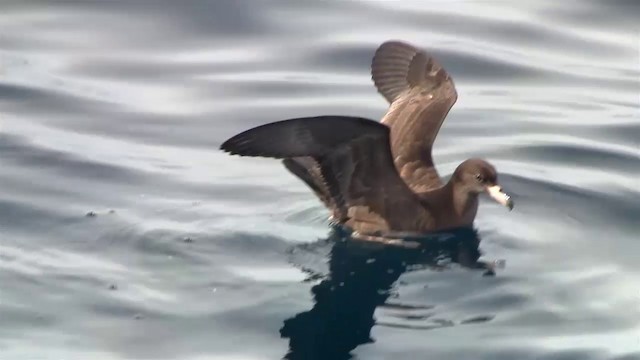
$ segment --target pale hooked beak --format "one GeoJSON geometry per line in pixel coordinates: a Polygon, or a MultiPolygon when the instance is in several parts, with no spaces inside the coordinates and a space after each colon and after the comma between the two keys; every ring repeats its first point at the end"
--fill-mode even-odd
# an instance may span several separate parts
{"type": "Polygon", "coordinates": [[[501,186],[497,185],[487,187],[487,191],[490,196],[497,202],[502,205],[508,207],[510,211],[513,209],[514,205],[513,201],[509,195],[503,192],[501,186]]]}

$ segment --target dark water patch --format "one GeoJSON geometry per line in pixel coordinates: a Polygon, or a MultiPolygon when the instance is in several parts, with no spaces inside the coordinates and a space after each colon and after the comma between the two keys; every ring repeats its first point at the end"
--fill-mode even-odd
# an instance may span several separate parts
{"type": "Polygon", "coordinates": [[[305,81],[288,82],[285,78],[279,80],[273,80],[263,81],[256,79],[252,82],[232,82],[225,84],[225,91],[228,95],[241,94],[245,98],[247,103],[251,103],[255,99],[259,99],[262,101],[266,99],[289,99],[289,101],[294,102],[301,97],[302,92],[305,98],[314,97],[330,96],[335,97],[343,95],[348,96],[353,93],[364,89],[369,90],[368,86],[354,84],[356,85],[335,84],[317,83],[312,77],[305,81]]]}
{"type": "MultiPolygon", "coordinates": [[[[269,9],[248,1],[233,1],[229,0],[217,1],[187,1],[177,4],[171,1],[162,0],[152,5],[144,2],[127,4],[127,10],[123,13],[122,4],[106,2],[83,3],[79,6],[72,3],[63,3],[56,6],[54,12],[68,24],[72,23],[69,19],[79,16],[92,21],[83,24],[84,28],[97,33],[112,33],[117,34],[121,31],[126,31],[126,36],[114,36],[109,45],[134,43],[147,48],[173,48],[176,42],[203,43],[208,37],[210,42],[219,37],[230,39],[263,34],[269,27],[265,17],[257,15],[269,9]],[[209,35],[216,34],[216,38],[209,35]]],[[[15,6],[16,12],[37,13],[37,9],[47,8],[49,4],[45,1],[30,2],[31,9],[15,6]]]]}
{"type": "MultiPolygon", "coordinates": [[[[500,288],[496,288],[495,284],[492,284],[492,293],[487,293],[469,297],[460,301],[460,302],[455,305],[468,311],[481,311],[487,313],[492,313],[504,311],[504,309],[515,308],[515,307],[524,308],[531,305],[531,294],[523,292],[507,291],[501,292],[500,288]]],[[[502,288],[507,289],[509,288],[508,284],[502,288]]]]}
{"type": "Polygon", "coordinates": [[[25,138],[4,135],[0,137],[0,148],[6,160],[30,167],[34,167],[57,175],[63,177],[71,174],[75,177],[81,177],[88,181],[97,180],[105,180],[130,183],[139,183],[145,180],[144,175],[132,169],[112,165],[81,158],[82,152],[78,154],[65,153],[51,149],[47,149],[30,144],[25,138]]]}
{"type": "Polygon", "coordinates": [[[111,319],[113,321],[120,319],[121,320],[137,320],[150,319],[158,320],[164,317],[169,319],[169,316],[164,315],[161,313],[155,312],[145,308],[144,305],[135,306],[122,301],[112,300],[100,303],[91,305],[91,311],[95,313],[96,315],[111,319]]]}
{"type": "Polygon", "coordinates": [[[525,156],[531,159],[546,163],[566,164],[568,161],[587,169],[607,170],[616,172],[620,171],[624,172],[628,169],[632,171],[640,167],[640,156],[630,153],[632,149],[628,152],[623,152],[605,148],[596,144],[590,146],[586,140],[583,144],[577,143],[572,144],[566,143],[538,144],[540,145],[528,144],[524,144],[520,146],[510,146],[509,153],[518,156],[525,156]]]}
{"type": "Polygon", "coordinates": [[[16,330],[28,331],[33,327],[44,328],[53,327],[56,323],[56,319],[49,314],[37,313],[30,309],[8,306],[0,307],[5,314],[3,317],[3,323],[11,325],[12,326],[3,326],[0,331],[5,339],[19,339],[20,337],[16,330]]]}
{"type": "Polygon", "coordinates": [[[559,3],[551,9],[540,9],[539,13],[546,17],[563,21],[569,20],[574,23],[581,23],[585,25],[594,25],[611,27],[615,29],[626,30],[638,30],[639,28],[634,14],[640,13],[640,6],[637,1],[629,0],[615,0],[611,1],[603,0],[588,0],[575,7],[575,2],[559,3]]]}
{"type": "Polygon", "coordinates": [[[510,180],[502,180],[518,200],[519,203],[524,204],[532,210],[541,211],[546,207],[555,213],[560,213],[577,220],[583,224],[587,223],[611,226],[615,224],[626,229],[632,228],[638,213],[640,213],[640,207],[637,193],[622,193],[614,195],[603,191],[591,190],[573,186],[539,180],[528,179],[511,175],[502,177],[510,180]]]}
{"type": "Polygon", "coordinates": [[[627,124],[605,125],[594,126],[591,130],[592,134],[606,137],[611,143],[624,144],[639,147],[640,145],[640,123],[629,123],[627,124]]]}
{"type": "MultiPolygon", "coordinates": [[[[31,114],[52,115],[54,108],[56,114],[62,115],[66,114],[70,115],[98,112],[106,110],[112,102],[105,100],[99,100],[85,97],[81,97],[73,93],[61,91],[51,91],[45,88],[38,88],[31,86],[16,84],[4,84],[0,83],[0,100],[3,104],[4,111],[10,111],[18,113],[27,112],[31,114]]],[[[48,117],[49,122],[55,122],[56,117],[48,117]]]]}
{"type": "Polygon", "coordinates": [[[154,262],[160,267],[169,261],[173,262],[177,261],[197,265],[202,261],[201,257],[196,254],[190,254],[191,248],[186,247],[184,242],[180,241],[180,234],[173,231],[169,231],[157,229],[140,234],[136,232],[121,233],[113,234],[106,238],[101,239],[104,241],[113,242],[129,239],[133,244],[119,244],[126,248],[132,247],[138,251],[149,255],[145,261],[152,261],[153,257],[157,258],[154,262]]]}
{"type": "Polygon", "coordinates": [[[618,356],[620,357],[615,357],[614,360],[636,360],[640,359],[640,352],[638,353],[632,353],[624,355],[618,356]]]}
{"type": "Polygon", "coordinates": [[[16,232],[30,232],[37,229],[41,231],[46,231],[52,227],[61,224],[67,224],[77,222],[80,220],[66,214],[56,211],[56,209],[39,207],[37,205],[4,199],[0,200],[0,225],[5,230],[10,229],[16,232]]]}
{"type": "Polygon", "coordinates": [[[270,256],[281,257],[290,245],[282,239],[276,237],[264,235],[264,236],[253,234],[238,232],[223,235],[216,238],[216,246],[220,249],[224,249],[224,253],[234,253],[239,255],[243,254],[248,255],[248,254],[257,253],[261,254],[259,259],[252,259],[255,260],[268,260],[270,256]]]}
{"type": "Polygon", "coordinates": [[[124,77],[131,79],[139,79],[148,84],[153,83],[163,84],[168,86],[184,84],[196,77],[207,75],[237,71],[246,71],[247,61],[239,61],[235,63],[212,63],[206,60],[190,61],[151,60],[142,58],[118,59],[105,59],[98,57],[89,61],[84,61],[68,65],[68,71],[77,76],[98,79],[102,78],[111,79],[118,79],[124,77]]]}

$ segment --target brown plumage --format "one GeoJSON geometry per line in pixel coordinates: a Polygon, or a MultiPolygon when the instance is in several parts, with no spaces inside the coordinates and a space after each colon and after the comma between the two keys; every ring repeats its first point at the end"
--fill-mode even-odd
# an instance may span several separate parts
{"type": "Polygon", "coordinates": [[[286,168],[308,185],[331,212],[334,220],[362,234],[421,233],[455,227],[471,225],[477,212],[479,194],[486,191],[497,201],[512,209],[513,203],[497,184],[497,174],[494,168],[484,160],[470,158],[457,167],[448,183],[443,184],[434,166],[431,147],[445,118],[458,97],[451,77],[433,57],[408,44],[396,41],[382,43],[375,53],[371,67],[372,79],[380,94],[390,102],[389,110],[380,122],[358,117],[332,115],[284,120],[260,126],[236,135],[223,143],[220,149],[237,155],[282,158],[286,168]]]}
{"type": "Polygon", "coordinates": [[[443,121],[457,99],[457,93],[452,79],[442,66],[438,64],[434,58],[410,45],[397,41],[390,41],[382,44],[376,51],[372,61],[371,69],[372,79],[378,90],[390,103],[389,109],[381,122],[391,127],[392,150],[396,165],[402,177],[414,191],[425,191],[440,187],[442,183],[432,161],[432,147],[443,121]]]}

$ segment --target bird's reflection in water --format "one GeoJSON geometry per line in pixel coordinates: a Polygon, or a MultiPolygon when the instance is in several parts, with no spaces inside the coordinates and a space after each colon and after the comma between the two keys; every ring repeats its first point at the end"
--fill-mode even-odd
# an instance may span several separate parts
{"type": "Polygon", "coordinates": [[[289,339],[289,351],[284,358],[292,360],[332,359],[337,360],[351,358],[350,352],[358,346],[373,341],[370,336],[370,331],[375,323],[374,314],[375,308],[385,303],[391,294],[391,287],[402,274],[414,268],[434,267],[441,268],[443,261],[453,262],[467,268],[483,269],[485,275],[493,275],[493,270],[490,264],[477,261],[480,256],[479,246],[480,240],[476,231],[472,229],[459,229],[420,239],[414,239],[419,247],[406,247],[386,245],[369,241],[360,241],[348,239],[348,235],[339,229],[334,228],[327,240],[331,247],[329,262],[329,272],[321,282],[311,288],[315,304],[311,310],[299,313],[285,321],[280,331],[281,337],[289,339]]]}

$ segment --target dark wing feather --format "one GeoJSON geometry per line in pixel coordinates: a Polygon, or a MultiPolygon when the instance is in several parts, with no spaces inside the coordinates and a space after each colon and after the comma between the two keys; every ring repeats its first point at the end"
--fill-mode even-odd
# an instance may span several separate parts
{"type": "Polygon", "coordinates": [[[325,206],[333,211],[333,215],[336,220],[340,220],[345,219],[346,213],[341,208],[337,207],[335,202],[329,191],[325,180],[322,175],[319,163],[313,157],[295,157],[293,158],[286,158],[282,161],[285,168],[305,183],[312,190],[325,206]]]}
{"type": "Polygon", "coordinates": [[[457,100],[457,93],[453,81],[447,72],[431,55],[408,44],[398,41],[388,41],[379,46],[375,53],[371,67],[372,78],[378,90],[391,104],[389,109],[382,121],[391,128],[391,146],[396,166],[402,177],[416,192],[441,186],[441,180],[434,166],[432,155],[432,147],[441,126],[450,109],[457,100]]]}
{"type": "Polygon", "coordinates": [[[310,156],[315,156],[323,154],[337,146],[345,144],[357,138],[380,130],[380,123],[364,118],[327,115],[323,116],[299,118],[277,121],[253,128],[236,135],[226,141],[221,145],[221,149],[228,152],[245,156],[257,156],[279,158],[310,156]]]}
{"type": "Polygon", "coordinates": [[[433,224],[432,218],[416,196],[407,186],[397,173],[391,156],[389,140],[389,128],[375,121],[363,118],[343,116],[323,116],[319,117],[290,119],[272,123],[248,130],[226,141],[220,148],[225,151],[243,156],[257,156],[287,159],[289,167],[297,162],[300,167],[293,165],[294,173],[313,188],[321,183],[323,194],[331,199],[327,202],[341,213],[347,214],[348,221],[356,230],[363,229],[370,231],[424,231],[433,224]],[[311,173],[314,165],[307,160],[305,165],[298,160],[289,160],[289,158],[311,158],[317,165],[322,179],[311,173]]]}

